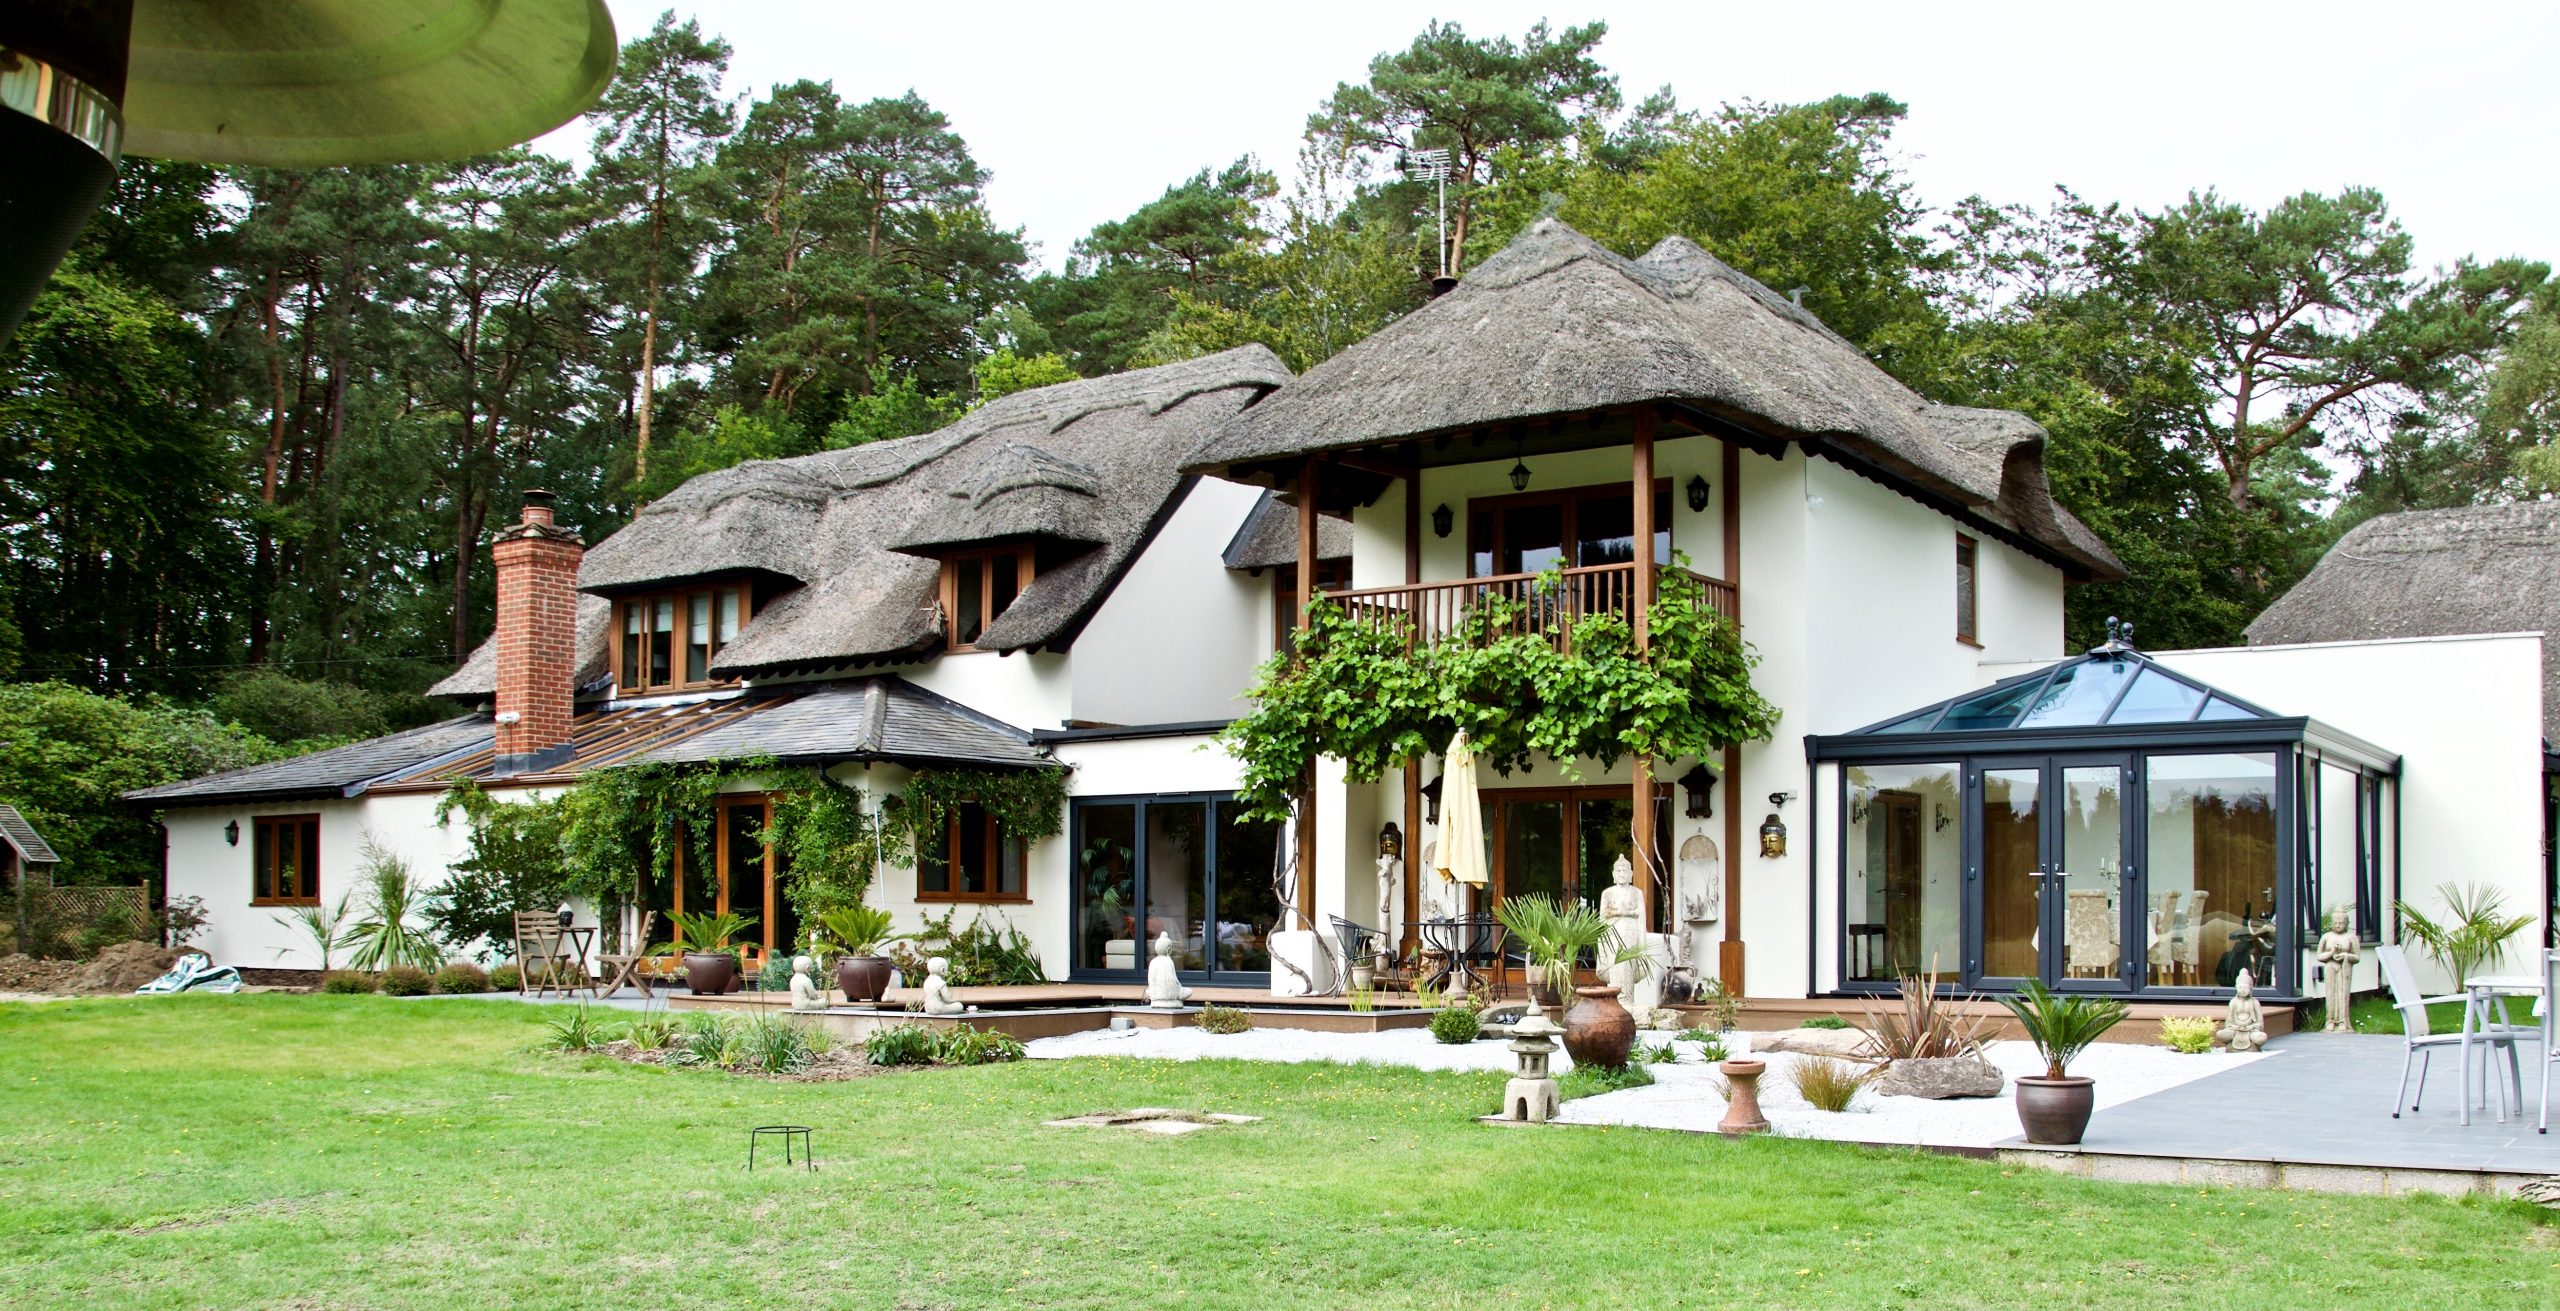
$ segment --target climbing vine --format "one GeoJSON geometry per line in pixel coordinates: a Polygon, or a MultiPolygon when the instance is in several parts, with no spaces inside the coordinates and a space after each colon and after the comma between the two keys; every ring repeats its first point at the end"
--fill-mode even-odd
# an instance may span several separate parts
{"type": "Polygon", "coordinates": [[[988,811],[1005,834],[1028,843],[1062,832],[1067,799],[1065,770],[1045,768],[1004,772],[956,769],[921,771],[908,780],[899,798],[904,820],[915,837],[918,848],[928,854],[938,852],[952,810],[963,803],[976,803],[988,811]]]}
{"type": "Polygon", "coordinates": [[[1629,621],[1613,613],[1592,614],[1570,621],[1570,644],[1556,640],[1568,623],[1544,603],[1562,586],[1559,570],[1541,576],[1527,600],[1488,595],[1472,607],[1446,639],[1409,650],[1395,627],[1362,621],[1323,600],[1312,607],[1293,653],[1276,654],[1259,669],[1249,694],[1254,708],[1225,729],[1222,741],[1245,768],[1240,793],[1259,817],[1283,818],[1314,759],[1337,757],[1353,782],[1368,782],[1409,758],[1440,753],[1457,730],[1466,731],[1475,750],[1506,775],[1543,753],[1572,772],[1583,759],[1608,767],[1629,753],[1665,760],[1705,755],[1728,744],[1768,737],[1780,714],[1750,683],[1757,659],[1732,623],[1707,607],[1701,585],[1684,569],[1664,570],[1649,616],[1649,650],[1638,653],[1629,621]]]}

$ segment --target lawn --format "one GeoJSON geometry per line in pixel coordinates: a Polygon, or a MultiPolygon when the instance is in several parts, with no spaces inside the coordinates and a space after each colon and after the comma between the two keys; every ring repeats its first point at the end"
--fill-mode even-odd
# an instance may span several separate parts
{"type": "Polygon", "coordinates": [[[31,1307],[557,1308],[1008,1307],[1913,1307],[2544,1306],[2560,1273],[2560,1243],[2540,1212],[2521,1205],[2103,1185],[1967,1160],[1776,1139],[1739,1142],[1625,1129],[1506,1129],[1473,1123],[1499,1092],[1489,1077],[1333,1067],[1095,1060],[904,1072],[829,1084],[786,1084],[537,1052],[545,1011],[513,1003],[252,995],[5,1005],[0,1019],[0,1305],[31,1307]],[[1040,1127],[1042,1119],[1139,1105],[1247,1112],[1266,1121],[1175,1138],[1040,1127]],[[786,1120],[817,1125],[819,1171],[743,1170],[747,1126],[786,1120]]]}

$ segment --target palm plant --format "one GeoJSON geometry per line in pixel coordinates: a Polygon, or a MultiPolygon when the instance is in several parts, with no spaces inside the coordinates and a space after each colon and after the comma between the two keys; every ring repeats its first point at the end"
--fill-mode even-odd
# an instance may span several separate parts
{"type": "Polygon", "coordinates": [[[873,956],[892,937],[893,917],[885,910],[857,904],[829,911],[817,918],[817,929],[828,944],[845,956],[873,956]]]}
{"type": "Polygon", "coordinates": [[[2531,915],[2507,916],[2501,895],[2484,883],[2461,887],[2449,883],[2439,886],[2438,894],[2449,914],[2443,923],[2430,918],[2406,901],[2395,903],[2407,936],[2418,943],[2434,960],[2449,969],[2456,987],[2502,955],[2505,944],[2533,922],[2531,915]]]}
{"type": "Polygon", "coordinates": [[[376,971],[402,965],[431,970],[442,964],[443,953],[429,930],[413,920],[422,908],[423,895],[405,859],[366,838],[361,855],[371,907],[369,915],[347,931],[346,943],[351,949],[348,964],[357,969],[376,971]]]}
{"type": "Polygon", "coordinates": [[[1531,965],[1549,991],[1562,996],[1571,990],[1574,971],[1583,953],[1597,949],[1609,928],[1597,909],[1577,901],[1564,907],[1548,894],[1529,894],[1502,898],[1495,915],[1508,933],[1522,944],[1530,956],[1531,965]]]}
{"type": "Polygon", "coordinates": [[[667,946],[670,951],[702,954],[735,953],[729,941],[758,922],[731,910],[714,913],[676,913],[670,917],[676,929],[676,939],[667,946]]]}
{"type": "Polygon", "coordinates": [[[2123,1001],[2076,994],[2056,994],[2039,981],[2029,980],[2017,994],[2000,999],[2016,1016],[2047,1063],[2046,1078],[2057,1080],[2067,1077],[2067,1064],[2128,1015],[2123,1001]]]}
{"type": "Polygon", "coordinates": [[[332,969],[333,953],[348,945],[353,931],[350,921],[349,895],[342,895],[333,907],[317,903],[294,907],[270,917],[274,922],[289,929],[299,930],[313,942],[320,956],[320,969],[325,974],[332,969]]]}

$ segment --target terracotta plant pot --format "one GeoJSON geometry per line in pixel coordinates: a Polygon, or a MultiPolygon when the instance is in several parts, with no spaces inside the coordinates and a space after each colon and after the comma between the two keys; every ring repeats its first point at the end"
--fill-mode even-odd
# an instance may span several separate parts
{"type": "Polygon", "coordinates": [[[688,990],[697,995],[721,995],[731,990],[736,984],[739,966],[735,957],[726,953],[687,953],[683,957],[688,990]]]}
{"type": "Polygon", "coordinates": [[[1637,1032],[1632,1014],[1618,1000],[1618,989],[1606,986],[1576,987],[1577,1002],[1564,1014],[1564,1046],[1576,1065],[1592,1065],[1618,1070],[1626,1066],[1637,1032]]]}
{"type": "Polygon", "coordinates": [[[2094,1106],[2094,1083],[2089,1077],[2070,1076],[2057,1079],[2038,1076],[2020,1076],[2014,1080],[2018,1112],[2027,1142],[2043,1145],[2068,1145],[2080,1143],[2094,1106]]]}
{"type": "Polygon", "coordinates": [[[849,1004],[877,1003],[883,997],[890,984],[893,968],[888,958],[874,955],[840,957],[836,963],[835,970],[837,985],[849,1004]]]}

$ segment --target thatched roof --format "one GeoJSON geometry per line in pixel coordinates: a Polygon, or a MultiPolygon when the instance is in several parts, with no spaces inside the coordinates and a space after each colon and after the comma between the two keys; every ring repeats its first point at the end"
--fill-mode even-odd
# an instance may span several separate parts
{"type": "MultiPolygon", "coordinates": [[[[1258,344],[1172,365],[1024,391],[1000,398],[935,433],[789,459],[751,462],[691,479],[586,553],[580,588],[607,595],[692,580],[749,575],[790,580],[800,585],[762,608],[717,659],[714,674],[747,677],[911,659],[938,644],[938,563],[895,548],[1027,537],[1053,544],[1052,562],[977,640],[980,649],[1014,650],[1064,646],[1153,532],[1185,484],[1180,458],[1250,402],[1291,376],[1276,356],[1258,344]]],[[[487,696],[494,692],[494,659],[487,645],[432,691],[442,696],[487,696]]],[[[601,668],[605,653],[603,620],[590,632],[581,608],[581,657],[601,668]]]]}
{"type": "MultiPolygon", "coordinates": [[[[1269,482],[1292,461],[1309,454],[1652,405],[1673,406],[1701,431],[1728,431],[1757,443],[1802,443],[1920,496],[2004,528],[2081,577],[2121,578],[2124,568],[2095,535],[2052,501],[2043,470],[2044,431],[2023,414],[1937,405],[1904,387],[1811,314],[1681,237],[1668,238],[1636,261],[1616,255],[1559,221],[1544,218],[1469,273],[1456,288],[1279,389],[1192,452],[1191,469],[1269,482]]],[[[1442,464],[1497,457],[1483,452],[1423,450],[1417,458],[1442,464]]]]}
{"type": "MultiPolygon", "coordinates": [[[[1253,507],[1222,554],[1223,561],[1228,569],[1245,570],[1293,566],[1298,562],[1298,519],[1294,510],[1266,491],[1253,507]]],[[[1317,554],[1319,561],[1348,560],[1352,555],[1353,527],[1349,521],[1330,515],[1317,516],[1317,554]]]]}
{"type": "Polygon", "coordinates": [[[2385,514],[2349,530],[2304,579],[2250,623],[2246,631],[2252,645],[2535,631],[2544,633],[2544,729],[2547,741],[2560,742],[2560,501],[2385,514]]]}

